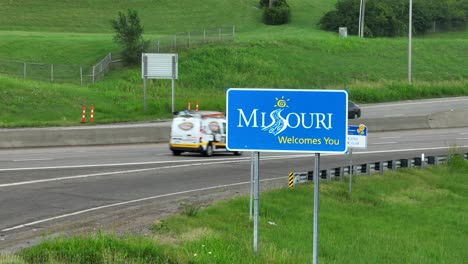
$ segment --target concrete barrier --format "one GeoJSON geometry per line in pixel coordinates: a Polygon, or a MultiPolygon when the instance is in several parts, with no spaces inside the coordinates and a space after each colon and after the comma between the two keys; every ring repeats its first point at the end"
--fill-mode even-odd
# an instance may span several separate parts
{"type": "Polygon", "coordinates": [[[368,128],[369,132],[395,131],[397,130],[420,129],[426,129],[430,128],[427,116],[410,116],[408,117],[399,117],[377,118],[373,118],[351,119],[348,121],[349,125],[354,125],[365,124],[368,128]]]}
{"type": "Polygon", "coordinates": [[[450,111],[434,113],[428,116],[428,123],[430,128],[434,128],[457,127],[467,127],[468,125],[468,111],[466,110],[453,110],[455,111],[450,111]]]}
{"type": "MultiPolygon", "coordinates": [[[[149,143],[163,143],[169,141],[170,131],[170,120],[157,122],[126,124],[65,127],[29,128],[0,129],[0,148],[40,147],[59,146],[72,146],[95,145],[149,143]]],[[[458,110],[460,111],[452,111],[436,113],[426,116],[416,116],[363,119],[349,119],[349,125],[355,125],[364,124],[369,128],[369,132],[392,131],[414,129],[445,128],[450,127],[468,127],[468,111],[458,110]]]]}
{"type": "Polygon", "coordinates": [[[167,122],[165,123],[135,124],[127,125],[114,125],[82,127],[25,128],[5,129],[0,129],[0,148],[36,147],[55,146],[69,146],[92,145],[121,144],[148,143],[169,142],[170,126],[167,122]]]}

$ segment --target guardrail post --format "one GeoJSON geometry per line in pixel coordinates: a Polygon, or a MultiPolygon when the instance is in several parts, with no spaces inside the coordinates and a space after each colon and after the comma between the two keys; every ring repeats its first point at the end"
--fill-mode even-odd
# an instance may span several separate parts
{"type": "Polygon", "coordinates": [[[366,173],[368,175],[372,174],[371,173],[371,164],[367,163],[366,165],[365,163],[366,173]]]}
{"type": "Polygon", "coordinates": [[[408,159],[400,159],[400,168],[407,168],[408,166],[408,159]]]}
{"type": "Polygon", "coordinates": [[[416,157],[415,159],[414,157],[414,165],[417,166],[422,167],[422,159],[420,157],[416,157]]]}
{"type": "Polygon", "coordinates": [[[367,166],[366,165],[368,164],[361,164],[360,166],[359,164],[361,174],[367,173],[367,166]]]}
{"type": "Polygon", "coordinates": [[[51,82],[55,81],[54,80],[54,66],[55,65],[51,64],[51,82]]]}
{"type": "Polygon", "coordinates": [[[321,170],[319,174],[321,179],[327,179],[327,170],[321,170]]]}
{"type": "Polygon", "coordinates": [[[23,78],[26,79],[27,66],[25,65],[27,65],[25,61],[24,63],[23,72],[23,78]]]}
{"type": "Polygon", "coordinates": [[[308,181],[313,181],[313,179],[314,171],[312,170],[313,171],[308,171],[307,173],[307,177],[308,181]]]}
{"type": "Polygon", "coordinates": [[[376,162],[374,168],[374,169],[379,171],[380,174],[383,174],[385,170],[384,162],[382,161],[378,161],[380,162],[376,162]]]}
{"type": "Polygon", "coordinates": [[[344,167],[341,167],[337,168],[340,180],[342,183],[344,180],[344,167]]]}
{"type": "Polygon", "coordinates": [[[428,164],[431,165],[435,165],[436,161],[436,157],[434,156],[428,156],[427,158],[428,160],[428,164]]]}

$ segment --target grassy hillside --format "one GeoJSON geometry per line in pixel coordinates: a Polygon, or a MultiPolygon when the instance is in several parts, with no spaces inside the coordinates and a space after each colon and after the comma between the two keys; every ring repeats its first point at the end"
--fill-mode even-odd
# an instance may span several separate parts
{"type": "MultiPolygon", "coordinates": [[[[266,26],[261,23],[261,11],[256,0],[223,1],[215,0],[194,1],[172,0],[158,0],[113,1],[109,0],[70,1],[24,0],[26,1],[0,1],[0,59],[8,59],[55,64],[71,64],[92,65],[110,52],[118,53],[119,48],[112,40],[112,32],[109,21],[117,16],[117,12],[130,8],[138,10],[145,29],[145,39],[152,40],[166,34],[224,25],[236,25],[236,39],[234,43],[207,46],[179,52],[179,78],[176,82],[176,109],[183,109],[188,101],[199,101],[203,109],[224,109],[224,93],[226,87],[328,88],[351,89],[350,97],[359,102],[373,102],[468,94],[466,59],[468,47],[468,32],[461,32],[418,37],[413,40],[413,73],[414,85],[407,86],[407,38],[383,39],[360,39],[352,36],[346,39],[340,38],[334,33],[319,31],[317,23],[323,13],[333,8],[333,1],[311,0],[289,0],[292,10],[292,23],[281,26],[266,26]]],[[[148,112],[143,114],[142,83],[139,67],[112,72],[103,82],[92,85],[81,86],[17,80],[7,76],[0,76],[0,102],[6,109],[0,112],[0,126],[70,125],[79,123],[82,104],[96,104],[96,123],[156,119],[170,116],[170,80],[150,81],[148,92],[148,112]],[[30,119],[27,109],[35,105],[37,116],[30,119]]]]}

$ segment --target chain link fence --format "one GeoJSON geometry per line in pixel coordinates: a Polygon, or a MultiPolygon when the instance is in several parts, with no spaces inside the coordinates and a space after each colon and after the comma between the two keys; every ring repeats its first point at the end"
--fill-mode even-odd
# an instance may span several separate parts
{"type": "MultiPolygon", "coordinates": [[[[121,60],[112,60],[112,54],[110,53],[98,63],[92,66],[57,64],[49,64],[0,59],[0,74],[15,76],[21,79],[28,80],[37,80],[58,83],[87,84],[94,83],[103,79],[106,73],[110,71],[114,64],[118,65],[121,60]]],[[[235,26],[225,26],[221,27],[210,28],[175,34],[171,36],[167,36],[157,40],[150,45],[149,52],[163,53],[176,52],[182,49],[186,49],[213,43],[226,42],[233,41],[235,37],[235,26]]]]}
{"type": "Polygon", "coordinates": [[[149,52],[164,53],[176,52],[182,49],[192,48],[212,43],[226,42],[233,41],[235,37],[235,26],[225,26],[221,27],[217,27],[191,31],[189,32],[177,33],[173,35],[163,37],[155,41],[151,44],[149,48],[149,52]]]}
{"type": "Polygon", "coordinates": [[[0,59],[0,74],[3,74],[16,77],[20,79],[29,80],[34,80],[58,83],[87,84],[102,80],[104,76],[110,69],[112,61],[112,57],[110,53],[97,64],[93,66],[58,64],[49,64],[0,59]]]}

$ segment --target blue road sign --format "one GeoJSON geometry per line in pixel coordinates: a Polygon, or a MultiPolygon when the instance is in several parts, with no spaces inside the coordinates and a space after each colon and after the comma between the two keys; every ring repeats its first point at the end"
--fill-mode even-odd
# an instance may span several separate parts
{"type": "Polygon", "coordinates": [[[227,149],[234,151],[279,151],[329,153],[345,153],[347,149],[347,139],[348,121],[347,117],[348,95],[344,90],[314,90],[292,89],[267,89],[231,88],[227,91],[227,104],[226,108],[227,116],[227,149]]]}
{"type": "Polygon", "coordinates": [[[353,148],[366,149],[367,147],[367,138],[368,128],[363,124],[358,125],[360,126],[349,126],[348,129],[348,146],[349,148],[353,148]]]}

